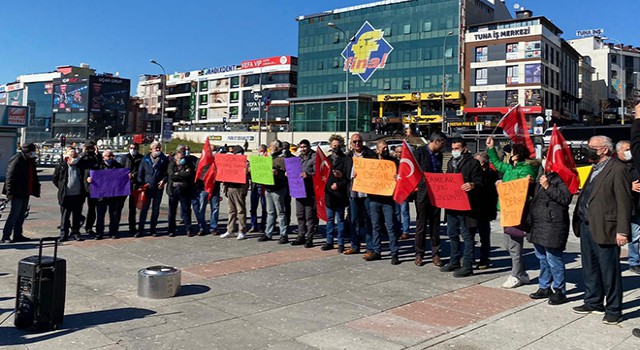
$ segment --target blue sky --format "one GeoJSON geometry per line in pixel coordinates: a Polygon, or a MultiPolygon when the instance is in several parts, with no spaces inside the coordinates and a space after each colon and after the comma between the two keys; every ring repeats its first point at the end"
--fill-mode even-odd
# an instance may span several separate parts
{"type": "MultiPolygon", "coordinates": [[[[121,76],[132,79],[134,90],[138,75],[146,73],[159,73],[159,68],[148,63],[152,58],[162,63],[168,72],[191,70],[235,64],[247,59],[284,55],[297,55],[297,16],[372,2],[367,0],[240,0],[233,1],[217,0],[122,0],[67,2],[32,0],[11,1],[2,7],[3,26],[0,53],[0,83],[12,82],[20,74],[52,71],[58,65],[78,65],[82,62],[88,63],[100,72],[120,72],[121,76]]],[[[606,35],[635,46],[640,46],[640,39],[635,18],[640,11],[640,0],[611,0],[607,2],[592,0],[506,0],[510,9],[517,3],[534,11],[534,15],[545,15],[563,30],[565,39],[573,38],[577,29],[604,28],[606,35]]]]}

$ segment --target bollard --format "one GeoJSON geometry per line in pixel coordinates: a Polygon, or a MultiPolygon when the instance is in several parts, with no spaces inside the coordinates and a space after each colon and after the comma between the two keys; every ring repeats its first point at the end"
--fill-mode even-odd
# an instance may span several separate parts
{"type": "Polygon", "coordinates": [[[180,291],[181,283],[181,271],[176,268],[168,266],[152,266],[138,271],[138,296],[156,299],[168,298],[176,295],[180,291]]]}

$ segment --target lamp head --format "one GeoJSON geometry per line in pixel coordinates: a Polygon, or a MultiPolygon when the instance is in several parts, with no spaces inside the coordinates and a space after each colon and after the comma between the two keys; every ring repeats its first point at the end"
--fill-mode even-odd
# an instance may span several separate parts
{"type": "Polygon", "coordinates": [[[156,60],[152,59],[151,58],[150,63],[154,64],[158,64],[156,60]]]}
{"type": "Polygon", "coordinates": [[[335,23],[334,22],[330,22],[326,24],[328,25],[327,26],[331,28],[335,28],[334,29],[337,27],[335,23]]]}

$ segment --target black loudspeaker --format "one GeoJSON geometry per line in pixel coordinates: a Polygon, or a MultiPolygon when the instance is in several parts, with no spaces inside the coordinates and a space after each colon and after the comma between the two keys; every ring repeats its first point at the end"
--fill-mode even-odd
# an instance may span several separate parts
{"type": "Polygon", "coordinates": [[[57,251],[58,237],[40,238],[38,255],[25,258],[19,261],[17,279],[17,287],[15,317],[14,325],[18,328],[33,330],[57,330],[63,322],[66,288],[66,261],[57,257],[57,251]],[[54,245],[54,257],[41,256],[46,241],[46,245],[54,245]]]}

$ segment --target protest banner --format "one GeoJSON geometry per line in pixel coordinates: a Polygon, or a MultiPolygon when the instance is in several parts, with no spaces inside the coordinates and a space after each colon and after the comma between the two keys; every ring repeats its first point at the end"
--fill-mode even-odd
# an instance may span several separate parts
{"type": "Polygon", "coordinates": [[[90,198],[106,198],[130,195],[131,191],[129,176],[130,170],[125,168],[120,168],[118,169],[92,170],[91,169],[89,177],[91,178],[90,189],[90,198]]]}
{"type": "Polygon", "coordinates": [[[506,182],[502,182],[496,186],[499,195],[500,211],[500,225],[504,227],[511,227],[520,225],[522,221],[522,217],[526,201],[529,184],[529,179],[525,178],[506,182]]]}
{"type": "Polygon", "coordinates": [[[253,155],[249,157],[249,163],[251,175],[252,182],[259,184],[270,185],[274,185],[273,162],[271,157],[267,157],[261,156],[253,155]]]}
{"type": "Polygon", "coordinates": [[[246,184],[247,164],[247,160],[245,155],[233,154],[227,154],[219,153],[214,155],[216,170],[215,177],[215,181],[220,182],[226,182],[246,184]]]}
{"type": "Polygon", "coordinates": [[[589,166],[587,166],[577,167],[576,169],[578,173],[580,182],[580,189],[582,189],[591,171],[592,167],[590,164],[589,166]]]}
{"type": "Polygon", "coordinates": [[[464,182],[462,174],[458,173],[445,174],[441,173],[432,173],[424,172],[429,198],[432,204],[439,208],[464,211],[471,210],[467,193],[460,188],[464,182]]]}
{"type": "Polygon", "coordinates": [[[297,157],[290,157],[284,159],[288,182],[290,194],[292,198],[307,198],[304,179],[299,176],[302,172],[301,163],[301,159],[297,157]]]}
{"type": "Polygon", "coordinates": [[[395,163],[387,160],[382,160],[361,158],[353,157],[353,165],[356,176],[353,180],[353,191],[377,195],[388,196],[392,196],[396,185],[396,181],[395,176],[397,171],[395,163]]]}

